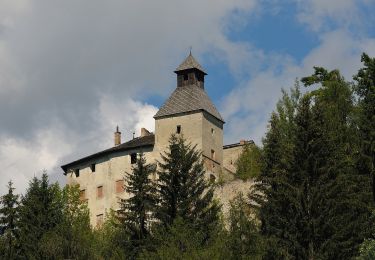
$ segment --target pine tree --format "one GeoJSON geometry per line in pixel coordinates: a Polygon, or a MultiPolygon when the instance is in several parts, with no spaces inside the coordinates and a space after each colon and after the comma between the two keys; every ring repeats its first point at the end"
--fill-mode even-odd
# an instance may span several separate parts
{"type": "Polygon", "coordinates": [[[359,161],[360,171],[371,176],[372,180],[372,187],[373,199],[375,203],[375,58],[371,58],[363,52],[361,60],[364,64],[364,67],[360,69],[354,77],[357,83],[355,87],[356,93],[359,97],[359,116],[358,121],[359,133],[361,141],[361,156],[359,161]]]}
{"type": "Polygon", "coordinates": [[[34,177],[30,183],[26,193],[21,200],[19,224],[20,234],[19,242],[20,246],[20,254],[22,258],[31,259],[39,259],[43,257],[45,251],[50,250],[51,255],[55,249],[61,249],[61,245],[57,248],[56,247],[61,241],[57,240],[53,243],[48,244],[54,248],[47,249],[45,242],[49,242],[45,238],[53,231],[55,227],[61,223],[62,219],[62,209],[63,207],[61,201],[60,190],[57,184],[49,185],[48,177],[45,172],[40,179],[34,177]]]}
{"type": "Polygon", "coordinates": [[[131,197],[126,199],[122,199],[120,203],[121,208],[119,216],[120,225],[123,231],[126,251],[128,252],[130,258],[135,258],[146,245],[148,237],[149,238],[151,222],[152,220],[151,215],[154,210],[156,204],[155,191],[155,184],[151,181],[151,176],[155,171],[155,165],[151,164],[147,164],[144,155],[140,154],[135,165],[132,169],[132,173],[126,173],[125,180],[125,191],[130,194],[131,197]]]}
{"type": "Polygon", "coordinates": [[[181,218],[183,222],[190,223],[197,231],[201,231],[208,236],[212,227],[217,224],[218,219],[219,205],[213,201],[213,189],[205,179],[205,172],[200,152],[189,144],[187,144],[183,138],[172,135],[169,141],[169,148],[165,153],[161,155],[163,161],[158,163],[159,167],[158,174],[159,178],[158,183],[158,206],[156,209],[156,218],[165,226],[172,225],[176,218],[181,218]]]}
{"type": "Polygon", "coordinates": [[[14,194],[14,190],[12,181],[8,181],[8,193],[2,196],[0,200],[0,206],[1,204],[0,211],[0,238],[2,241],[3,248],[2,249],[0,255],[1,258],[10,259],[14,259],[16,256],[16,244],[18,236],[17,231],[18,211],[19,195],[14,194]]]}

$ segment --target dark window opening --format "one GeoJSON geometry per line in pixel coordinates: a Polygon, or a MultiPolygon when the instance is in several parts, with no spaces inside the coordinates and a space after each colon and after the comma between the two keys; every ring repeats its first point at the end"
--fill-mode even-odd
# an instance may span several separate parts
{"type": "Polygon", "coordinates": [[[104,196],[103,191],[103,186],[98,186],[97,189],[97,198],[99,199],[103,197],[104,196]]]}
{"type": "Polygon", "coordinates": [[[215,151],[211,149],[211,159],[215,160],[215,151]]]}
{"type": "Polygon", "coordinates": [[[215,183],[216,179],[216,177],[212,174],[210,174],[210,181],[211,183],[215,183]]]}
{"type": "Polygon", "coordinates": [[[188,80],[188,76],[189,75],[185,74],[183,76],[184,81],[187,81],[188,80]]]}
{"type": "Polygon", "coordinates": [[[177,125],[176,132],[178,134],[182,133],[181,132],[181,125],[177,125]]]}
{"type": "Polygon", "coordinates": [[[133,153],[129,156],[131,156],[131,164],[135,164],[137,161],[137,154],[135,153],[133,153]]]}
{"type": "Polygon", "coordinates": [[[92,172],[95,172],[96,168],[96,164],[91,164],[90,168],[92,172]]]}
{"type": "Polygon", "coordinates": [[[75,169],[74,172],[77,178],[78,176],[79,178],[80,171],[79,173],[79,169],[75,169]]]}

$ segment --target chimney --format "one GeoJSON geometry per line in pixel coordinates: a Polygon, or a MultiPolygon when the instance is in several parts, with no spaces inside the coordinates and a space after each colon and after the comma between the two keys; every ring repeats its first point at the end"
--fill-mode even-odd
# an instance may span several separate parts
{"type": "Polygon", "coordinates": [[[241,141],[240,139],[240,145],[244,145],[248,143],[248,141],[242,139],[241,141]]]}
{"type": "Polygon", "coordinates": [[[141,137],[147,136],[151,134],[146,128],[141,128],[141,137]]]}
{"type": "Polygon", "coordinates": [[[116,132],[114,134],[114,142],[115,146],[120,145],[121,143],[121,132],[119,132],[119,128],[117,125],[116,130],[116,132]]]}

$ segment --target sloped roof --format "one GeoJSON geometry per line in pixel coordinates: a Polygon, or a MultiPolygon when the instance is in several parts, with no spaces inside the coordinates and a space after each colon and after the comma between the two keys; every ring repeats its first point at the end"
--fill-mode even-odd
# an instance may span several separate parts
{"type": "Polygon", "coordinates": [[[193,68],[197,69],[201,71],[205,74],[207,74],[203,68],[196,60],[192,55],[191,52],[188,57],[176,68],[175,72],[181,71],[189,69],[193,69],[193,68]]]}
{"type": "Polygon", "coordinates": [[[220,114],[210,99],[205,90],[200,87],[196,85],[188,85],[181,87],[177,87],[168,99],[159,110],[154,117],[155,119],[157,118],[188,112],[203,110],[207,112],[221,121],[224,122],[220,114]]]}
{"type": "Polygon", "coordinates": [[[155,142],[155,138],[154,134],[150,134],[150,135],[135,138],[129,141],[94,154],[90,155],[69,163],[62,166],[61,167],[64,171],[66,173],[68,169],[69,169],[77,165],[87,162],[87,161],[96,159],[106,155],[122,151],[132,150],[132,149],[144,147],[153,146],[155,142]]]}

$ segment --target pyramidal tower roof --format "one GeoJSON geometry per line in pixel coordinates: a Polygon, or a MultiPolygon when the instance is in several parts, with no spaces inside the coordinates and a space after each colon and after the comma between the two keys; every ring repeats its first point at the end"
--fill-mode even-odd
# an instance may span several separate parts
{"type": "MultiPolygon", "coordinates": [[[[186,83],[178,85],[174,91],[154,116],[155,119],[172,116],[183,113],[192,112],[205,111],[219,120],[223,122],[225,121],[223,119],[206,92],[203,85],[199,80],[195,80],[191,81],[187,80],[186,83]]],[[[185,75],[187,79],[189,75],[196,73],[202,75],[201,81],[204,81],[204,75],[206,75],[202,67],[194,58],[191,54],[187,57],[184,61],[175,71],[178,75],[177,77],[185,75]],[[192,69],[199,70],[194,72],[192,69]]]]}
{"type": "Polygon", "coordinates": [[[177,72],[186,70],[191,69],[197,69],[201,71],[206,75],[208,75],[207,74],[203,68],[196,60],[190,52],[189,56],[176,68],[175,72],[177,73],[177,72]]]}

